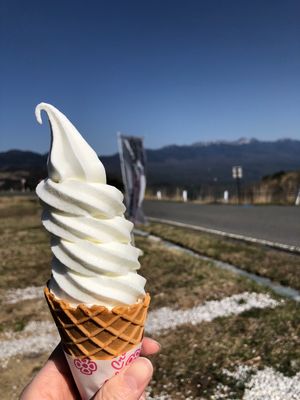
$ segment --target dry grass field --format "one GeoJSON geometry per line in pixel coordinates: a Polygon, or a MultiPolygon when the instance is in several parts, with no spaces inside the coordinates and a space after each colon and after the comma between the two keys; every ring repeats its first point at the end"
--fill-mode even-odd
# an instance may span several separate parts
{"type": "MultiPolygon", "coordinates": [[[[223,399],[234,400],[295,400],[300,398],[300,304],[282,298],[244,278],[227,271],[217,269],[213,264],[165,247],[162,242],[136,236],[136,243],[144,252],[141,272],[147,279],[147,290],[151,293],[152,299],[147,331],[162,344],[161,353],[152,358],[156,370],[149,391],[149,398],[160,400],[180,399],[219,400],[223,399]]],[[[1,399],[15,400],[24,386],[41,367],[59,340],[43,297],[42,288],[50,275],[50,262],[49,237],[40,224],[40,208],[35,198],[2,198],[0,200],[0,226],[1,234],[0,257],[0,294],[1,302],[0,317],[1,399]]],[[[232,262],[234,257],[244,257],[250,265],[259,265],[258,260],[265,260],[260,248],[253,247],[248,253],[238,242],[225,249],[214,249],[212,241],[206,242],[206,237],[199,233],[193,233],[193,247],[201,243],[202,250],[220,258],[226,252],[226,259],[232,262]]],[[[168,236],[191,247],[189,232],[182,232],[174,228],[168,236]]],[[[271,271],[272,262],[278,275],[284,263],[280,264],[278,255],[268,254],[267,270],[271,271]]],[[[296,272],[299,268],[298,259],[292,260],[294,267],[284,266],[289,283],[293,276],[297,283],[296,272]]],[[[147,229],[162,234],[162,228],[151,226],[147,229]]]]}
{"type": "Polygon", "coordinates": [[[282,251],[278,251],[261,245],[242,242],[232,239],[205,233],[200,234],[196,231],[191,229],[176,227],[170,225],[157,223],[151,223],[142,229],[148,232],[157,235],[165,239],[197,252],[197,253],[225,262],[227,262],[245,270],[270,279],[298,290],[300,289],[300,256],[282,251]]]}

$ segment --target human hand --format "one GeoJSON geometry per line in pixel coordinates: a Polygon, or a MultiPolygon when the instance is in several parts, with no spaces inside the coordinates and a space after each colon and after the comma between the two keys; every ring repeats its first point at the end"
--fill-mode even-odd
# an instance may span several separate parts
{"type": "MultiPolygon", "coordinates": [[[[36,376],[33,380],[23,391],[19,400],[77,400],[81,398],[78,392],[61,346],[62,345],[58,345],[49,358],[45,365],[36,376]]],[[[150,380],[153,372],[153,368],[151,363],[147,358],[140,357],[125,368],[118,374],[105,383],[93,398],[95,400],[145,400],[144,391],[150,380]]],[[[141,354],[144,356],[154,354],[159,351],[160,347],[157,342],[149,338],[144,338],[142,345],[142,350],[141,354]]]]}

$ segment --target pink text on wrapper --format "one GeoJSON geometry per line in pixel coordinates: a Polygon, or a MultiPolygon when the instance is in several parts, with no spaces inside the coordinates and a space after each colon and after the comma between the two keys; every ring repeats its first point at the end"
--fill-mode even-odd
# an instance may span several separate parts
{"type": "Polygon", "coordinates": [[[127,359],[126,360],[127,355],[126,353],[120,356],[118,359],[111,362],[111,365],[114,370],[116,370],[116,373],[114,374],[118,374],[119,372],[123,367],[128,365],[137,358],[138,358],[141,352],[141,349],[137,349],[133,354],[129,355],[127,359]]]}
{"type": "Polygon", "coordinates": [[[75,366],[82,374],[87,375],[91,375],[97,370],[97,366],[95,362],[92,361],[88,358],[85,358],[81,359],[74,359],[74,364],[75,366]]]}
{"type": "MultiPolygon", "coordinates": [[[[116,371],[115,374],[118,374],[121,369],[125,366],[129,365],[132,361],[139,357],[141,350],[137,349],[135,352],[127,357],[127,354],[125,353],[118,358],[118,359],[111,362],[111,364],[112,368],[116,371]]],[[[74,359],[74,364],[75,366],[82,374],[87,375],[91,375],[97,370],[97,366],[95,362],[91,361],[88,357],[81,359],[74,359]]]]}

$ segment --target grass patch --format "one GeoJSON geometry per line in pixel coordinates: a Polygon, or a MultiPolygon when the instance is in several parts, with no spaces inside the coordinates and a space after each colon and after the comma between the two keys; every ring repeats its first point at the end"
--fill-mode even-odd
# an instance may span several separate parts
{"type": "MultiPolygon", "coordinates": [[[[5,218],[11,217],[15,218],[20,216],[21,217],[24,215],[35,215],[39,210],[38,203],[38,199],[34,196],[11,196],[7,197],[0,197],[0,219],[5,218]]],[[[2,226],[2,220],[1,223],[2,226]]]]}
{"type": "Polygon", "coordinates": [[[19,320],[15,322],[14,327],[14,331],[17,332],[23,331],[24,327],[25,329],[26,323],[23,319],[21,320],[19,320]]]}
{"type": "Polygon", "coordinates": [[[267,292],[262,287],[249,280],[228,271],[219,269],[209,262],[197,259],[189,255],[185,255],[178,251],[166,248],[158,242],[153,242],[144,238],[136,237],[136,245],[143,249],[144,255],[141,260],[142,267],[141,273],[147,280],[146,290],[150,290],[152,298],[151,308],[166,306],[174,308],[189,308],[209,300],[219,300],[225,297],[246,291],[267,292]]]}
{"type": "Polygon", "coordinates": [[[234,399],[241,399],[244,389],[243,384],[227,377],[222,372],[223,368],[232,371],[239,365],[254,366],[259,369],[267,366],[271,366],[287,375],[295,375],[300,369],[300,305],[290,301],[274,309],[254,310],[246,312],[240,315],[227,318],[219,318],[209,323],[203,323],[195,326],[189,325],[184,326],[156,337],[162,345],[162,352],[154,359],[155,369],[154,379],[157,383],[151,394],[157,394],[164,391],[170,394],[172,399],[185,399],[189,396],[198,399],[210,399],[219,383],[229,386],[234,399]]]}
{"type": "Polygon", "coordinates": [[[38,286],[43,284],[49,279],[50,273],[50,266],[51,256],[49,242],[49,236],[41,226],[40,215],[40,208],[37,201],[29,198],[15,198],[11,197],[8,202],[6,198],[0,198],[0,209],[2,212],[0,220],[1,247],[0,248],[0,288],[4,289],[12,287],[19,288],[23,288],[29,286],[38,286]]]}
{"type": "Polygon", "coordinates": [[[167,224],[155,223],[151,223],[142,229],[152,234],[157,235],[176,244],[182,245],[203,255],[226,262],[230,263],[240,268],[258,275],[263,276],[287,286],[300,290],[300,256],[287,253],[256,244],[245,243],[232,239],[220,237],[210,234],[203,233],[195,230],[185,228],[175,227],[167,224]]]}
{"type": "MultiPolygon", "coordinates": [[[[207,400],[211,400],[216,387],[220,383],[228,386],[233,394],[231,398],[242,399],[244,390],[243,384],[221,373],[224,368],[232,371],[240,364],[251,365],[261,368],[271,366],[287,375],[293,375],[300,370],[300,305],[292,301],[287,301],[275,309],[252,309],[240,315],[217,319],[196,325],[187,324],[154,337],[162,343],[162,349],[159,355],[153,357],[155,372],[152,384],[152,394],[168,393],[173,400],[189,398],[207,400]]],[[[152,294],[151,309],[168,306],[174,309],[186,309],[210,300],[220,300],[225,297],[247,291],[252,292],[271,292],[245,278],[215,267],[211,262],[200,260],[143,237],[136,237],[136,245],[144,251],[144,255],[141,259],[141,274],[147,278],[146,289],[152,294]]],[[[43,229],[40,220],[40,209],[37,202],[29,202],[24,198],[16,201],[12,207],[9,200],[5,205],[0,198],[1,230],[2,238],[0,252],[0,292],[4,294],[6,289],[44,285],[50,274],[50,263],[51,257],[48,234],[43,229]]],[[[243,247],[239,242],[223,240],[194,232],[152,223],[146,230],[210,256],[229,257],[225,261],[232,262],[235,256],[239,262],[247,259],[249,264],[258,265],[262,262],[261,268],[265,268],[266,249],[258,246],[243,247]]],[[[44,299],[24,301],[16,304],[2,304],[0,311],[0,331],[3,338],[8,330],[21,333],[28,322],[50,320],[51,318],[44,299]]],[[[12,358],[0,379],[3,398],[17,399],[22,388],[39,369],[46,358],[45,353],[35,358],[19,356],[19,364],[12,358]]],[[[274,262],[281,266],[276,258],[280,252],[274,252],[274,262]]],[[[267,253],[272,265],[271,253],[267,253]]]]}

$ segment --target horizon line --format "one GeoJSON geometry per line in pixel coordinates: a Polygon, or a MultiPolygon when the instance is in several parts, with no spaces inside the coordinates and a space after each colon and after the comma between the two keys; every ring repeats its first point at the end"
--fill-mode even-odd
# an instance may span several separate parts
{"type": "MultiPolygon", "coordinates": [[[[262,140],[252,137],[251,138],[245,137],[240,137],[240,138],[233,140],[220,139],[212,141],[200,141],[194,142],[190,144],[178,144],[174,143],[155,148],[145,147],[145,150],[155,151],[170,147],[179,147],[206,146],[224,144],[241,145],[245,145],[250,144],[254,142],[267,143],[273,143],[287,141],[296,141],[300,142],[300,137],[299,139],[288,137],[284,137],[272,140],[268,140],[264,139],[262,140]]],[[[49,154],[47,150],[46,152],[41,152],[30,149],[11,148],[6,150],[0,150],[0,153],[5,153],[17,151],[22,152],[28,152],[43,155],[49,154]]],[[[119,153],[117,151],[109,154],[104,154],[101,156],[112,156],[119,153]]]]}

